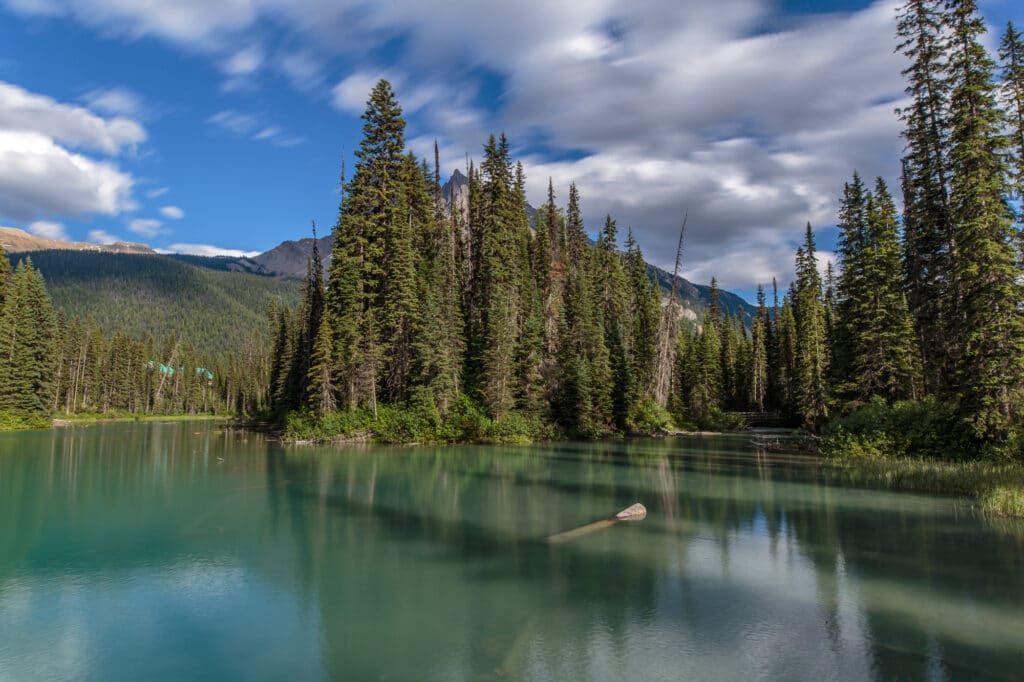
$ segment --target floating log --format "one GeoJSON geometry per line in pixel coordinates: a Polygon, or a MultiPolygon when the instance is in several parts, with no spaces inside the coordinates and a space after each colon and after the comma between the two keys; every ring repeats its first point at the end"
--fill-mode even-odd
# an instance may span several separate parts
{"type": "Polygon", "coordinates": [[[601,520],[567,531],[548,537],[547,542],[551,544],[558,544],[581,537],[602,529],[608,528],[620,522],[640,521],[647,517],[647,508],[638,502],[631,506],[606,519],[601,520]]]}

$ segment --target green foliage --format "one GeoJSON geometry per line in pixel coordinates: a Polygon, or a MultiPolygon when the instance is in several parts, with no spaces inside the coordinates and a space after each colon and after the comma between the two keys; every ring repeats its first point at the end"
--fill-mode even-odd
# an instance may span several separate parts
{"type": "Polygon", "coordinates": [[[630,434],[649,435],[664,432],[672,423],[671,415],[655,401],[650,399],[645,399],[633,404],[630,412],[627,418],[625,431],[630,434]]]}
{"type": "Polygon", "coordinates": [[[4,410],[0,410],[0,432],[9,431],[42,429],[49,428],[51,424],[50,420],[46,416],[37,414],[33,415],[29,415],[19,414],[4,410]]]}
{"type": "Polygon", "coordinates": [[[826,456],[860,459],[913,457],[962,458],[969,456],[971,445],[959,430],[952,408],[931,397],[920,401],[902,401],[891,404],[878,395],[869,401],[847,415],[834,420],[824,429],[821,450],[826,456]]]}
{"type": "Polygon", "coordinates": [[[371,440],[375,442],[395,444],[477,442],[512,444],[522,444],[552,438],[557,434],[552,427],[537,417],[513,411],[494,421],[464,395],[457,400],[448,414],[442,417],[430,403],[379,406],[376,417],[370,409],[330,412],[320,417],[308,409],[292,411],[285,416],[283,431],[285,439],[295,441],[333,442],[351,440],[371,440]]]}
{"type": "Polygon", "coordinates": [[[950,123],[951,213],[957,250],[953,273],[959,286],[957,308],[960,318],[956,328],[959,338],[953,385],[958,402],[958,415],[978,439],[993,442],[1004,439],[1021,420],[1024,397],[1024,289],[1014,247],[1013,216],[1007,199],[1009,170],[1006,165],[1007,141],[1003,134],[1005,116],[997,104],[994,66],[981,41],[986,28],[973,0],[951,3],[947,23],[952,34],[949,71],[951,76],[950,123]]]}

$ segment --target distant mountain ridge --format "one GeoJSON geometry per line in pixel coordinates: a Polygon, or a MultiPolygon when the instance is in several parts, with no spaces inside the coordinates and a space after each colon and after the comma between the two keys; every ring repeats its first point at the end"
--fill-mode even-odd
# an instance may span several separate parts
{"type": "Polygon", "coordinates": [[[17,228],[0,227],[0,244],[7,253],[23,253],[47,250],[62,250],[83,251],[105,253],[123,253],[156,255],[156,251],[146,244],[120,241],[109,244],[102,244],[56,240],[38,236],[17,228]]]}

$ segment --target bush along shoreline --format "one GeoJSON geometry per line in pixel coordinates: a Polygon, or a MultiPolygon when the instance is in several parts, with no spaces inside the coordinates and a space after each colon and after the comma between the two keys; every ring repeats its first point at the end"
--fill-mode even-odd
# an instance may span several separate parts
{"type": "Polygon", "coordinates": [[[845,480],[855,483],[861,482],[901,490],[962,496],[972,498],[978,511],[984,515],[1024,519],[1024,443],[1018,435],[995,443],[978,443],[958,420],[953,410],[934,399],[888,403],[881,399],[874,399],[828,424],[818,435],[801,440],[806,448],[819,454],[825,463],[843,471],[845,480]]]}

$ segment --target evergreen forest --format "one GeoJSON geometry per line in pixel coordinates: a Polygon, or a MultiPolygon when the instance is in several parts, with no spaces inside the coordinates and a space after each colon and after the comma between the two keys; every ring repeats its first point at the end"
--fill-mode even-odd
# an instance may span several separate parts
{"type": "MultiPolygon", "coordinates": [[[[898,14],[899,51],[906,57],[907,106],[899,110],[905,145],[898,189],[852,171],[839,197],[837,261],[821,267],[812,226],[795,227],[795,280],[783,290],[774,280],[760,287],[752,321],[723,306],[714,280],[708,308],[694,321],[646,263],[635,234],[608,215],[600,225],[584,225],[581,192],[547,182],[547,199],[530,220],[525,173],[504,133],[485,140],[479,163],[468,163],[468,203],[443,196],[437,148],[431,164],[408,151],[401,106],[389,81],[379,80],[368,97],[353,173],[340,172],[342,190],[329,267],[315,245],[299,299],[278,298],[265,315],[237,302],[251,284],[196,286],[190,270],[160,270],[152,288],[220,296],[222,310],[259,330],[215,338],[199,349],[181,328],[156,335],[149,321],[164,314],[161,301],[133,302],[133,313],[104,318],[85,287],[77,295],[82,316],[67,320],[54,313],[38,270],[27,257],[12,268],[0,258],[0,410],[14,414],[123,410],[134,413],[229,411],[269,416],[293,439],[375,439],[401,441],[522,440],[740,428],[751,412],[819,434],[824,448],[857,453],[1021,457],[1024,416],[1024,243],[1019,207],[1024,183],[1024,38],[1010,23],[994,56],[985,47],[985,26],[974,1],[907,0],[898,14]]],[[[139,257],[126,257],[117,267],[149,267],[139,257]]]]}
{"type": "MultiPolygon", "coordinates": [[[[92,415],[189,415],[223,413],[254,413],[264,408],[268,382],[264,322],[255,318],[247,334],[242,316],[230,309],[238,331],[230,354],[217,346],[217,339],[184,324],[161,324],[159,314],[145,319],[156,328],[132,323],[145,316],[146,293],[153,287],[139,287],[139,278],[121,259],[143,268],[155,282],[167,274],[155,257],[63,252],[38,252],[35,257],[58,272],[56,288],[69,308],[75,309],[76,299],[65,295],[65,289],[106,304],[96,307],[101,321],[88,312],[69,318],[62,309],[56,311],[40,268],[28,257],[18,259],[14,267],[0,248],[0,429],[47,425],[51,416],[92,415]],[[111,282],[105,281],[103,268],[84,271],[97,260],[115,264],[109,271],[135,287],[122,284],[115,299],[101,295],[111,282]],[[198,345],[187,334],[194,332],[198,345]],[[77,286],[66,287],[78,277],[77,286]]],[[[191,307],[188,314],[208,322],[203,330],[224,328],[213,323],[214,309],[209,305],[191,307]]],[[[187,306],[188,295],[176,299],[187,306]]]]}
{"type": "Polygon", "coordinates": [[[369,96],[352,179],[345,179],[326,286],[319,253],[313,253],[300,307],[279,310],[274,323],[270,404],[292,432],[322,438],[365,429],[407,440],[560,436],[586,438],[672,429],[737,427],[739,412],[773,413],[845,447],[868,450],[881,444],[895,453],[1018,451],[1024,383],[1024,307],[1020,218],[1015,209],[1024,185],[1024,70],[1021,35],[1008,25],[996,58],[984,48],[985,26],[974,2],[908,1],[899,12],[898,29],[910,105],[897,113],[905,125],[899,212],[892,191],[881,178],[866,182],[855,171],[840,193],[838,262],[821,271],[813,230],[808,224],[795,255],[796,278],[786,291],[760,289],[756,316],[750,328],[722,310],[715,293],[703,318],[689,325],[673,297],[663,298],[629,229],[623,239],[612,215],[601,226],[583,226],[580,194],[572,184],[561,203],[552,184],[531,228],[526,208],[524,172],[504,135],[487,139],[479,166],[469,165],[469,207],[446,211],[436,153],[433,166],[406,151],[402,110],[388,81],[380,81],[369,96]]]}

